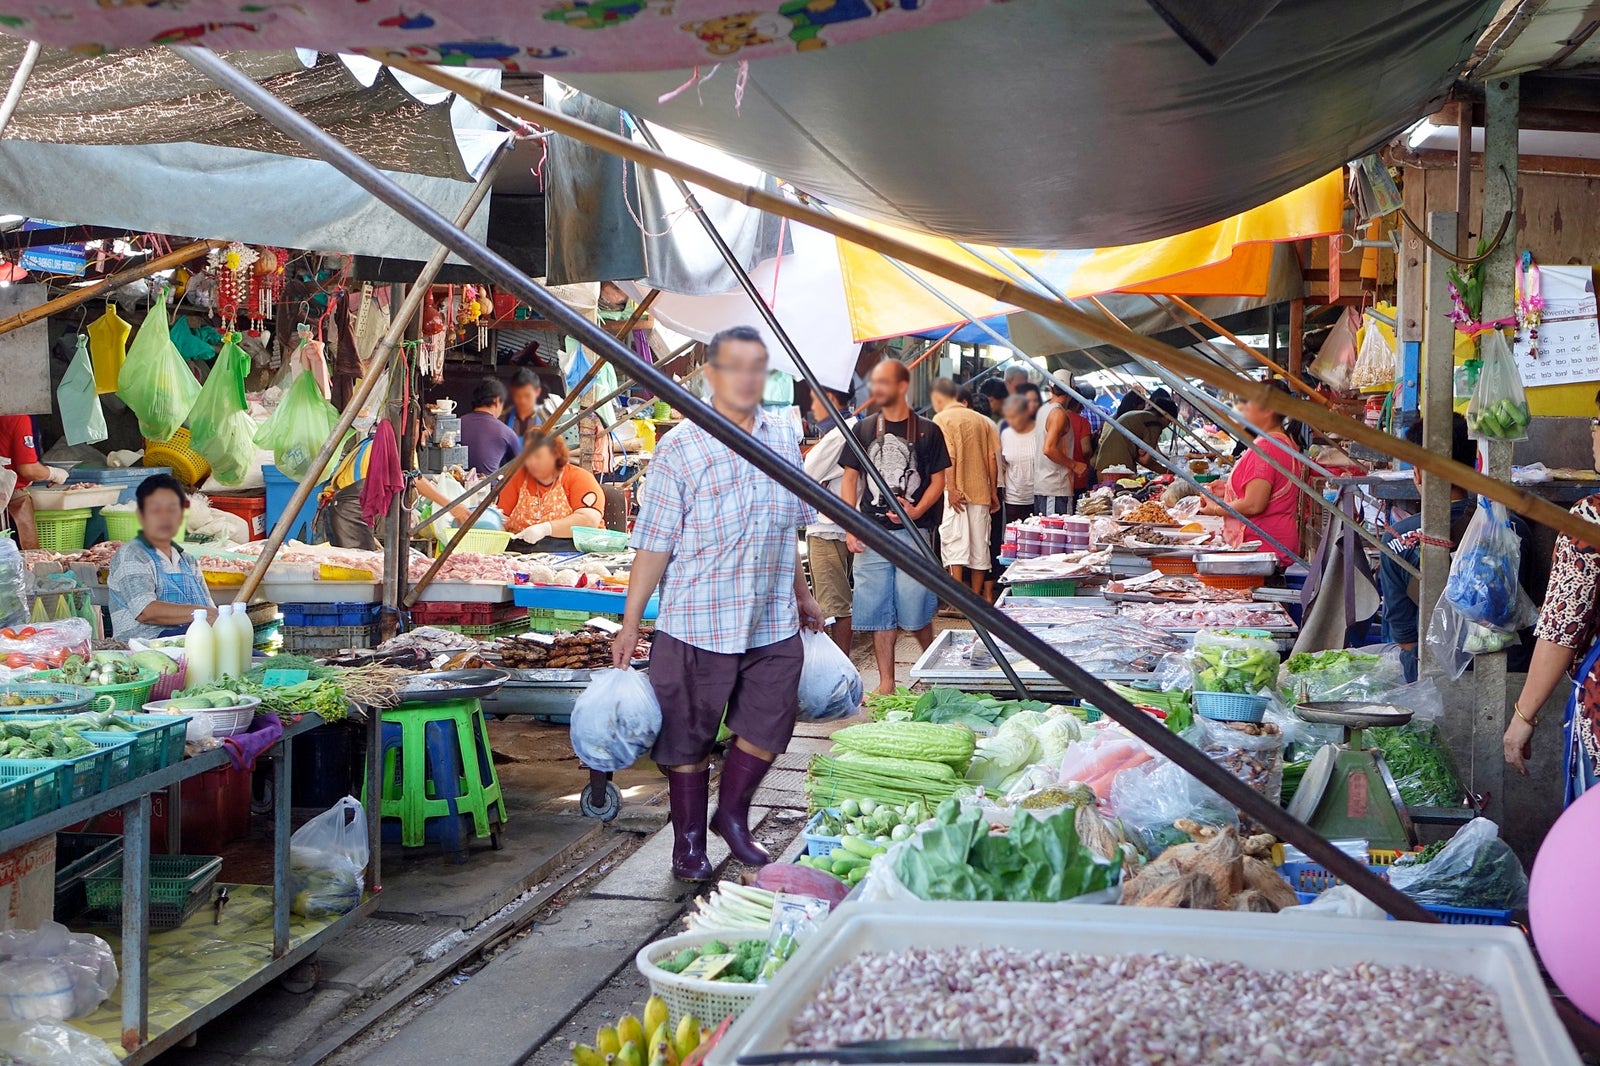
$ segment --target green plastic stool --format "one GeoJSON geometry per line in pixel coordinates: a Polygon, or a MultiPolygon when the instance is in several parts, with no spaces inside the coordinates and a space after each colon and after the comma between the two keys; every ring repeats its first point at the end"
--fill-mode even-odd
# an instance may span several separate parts
{"type": "MultiPolygon", "coordinates": [[[[478,699],[469,699],[430,703],[408,703],[382,712],[382,779],[381,818],[399,818],[403,847],[424,846],[429,819],[446,818],[445,840],[457,838],[460,815],[471,815],[476,838],[491,837],[498,848],[498,833],[491,829],[491,809],[497,808],[497,822],[503,824],[507,818],[501,788],[493,763],[484,717],[478,699]]],[[[363,803],[368,793],[369,781],[363,787],[363,803]]]]}

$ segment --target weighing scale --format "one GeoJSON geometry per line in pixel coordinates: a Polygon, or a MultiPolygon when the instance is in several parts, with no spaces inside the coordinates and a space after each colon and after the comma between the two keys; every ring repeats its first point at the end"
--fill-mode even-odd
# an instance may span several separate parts
{"type": "Polygon", "coordinates": [[[1302,702],[1295,711],[1306,722],[1344,726],[1345,737],[1343,745],[1326,744],[1317,752],[1287,811],[1328,839],[1365,838],[1370,849],[1411,850],[1417,843],[1415,828],[1381,752],[1363,743],[1363,729],[1402,726],[1412,720],[1412,711],[1392,705],[1362,701],[1302,702]]]}

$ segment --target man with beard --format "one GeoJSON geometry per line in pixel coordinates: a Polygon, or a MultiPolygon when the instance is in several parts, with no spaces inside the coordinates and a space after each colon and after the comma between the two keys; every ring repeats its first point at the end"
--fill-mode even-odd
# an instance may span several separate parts
{"type": "MultiPolygon", "coordinates": [[[[943,434],[937,425],[913,412],[905,399],[911,378],[907,367],[897,360],[885,359],[874,368],[869,379],[871,398],[877,413],[859,421],[853,429],[867,456],[912,519],[913,528],[905,528],[876,480],[862,471],[855,452],[847,449],[840,458],[845,472],[839,495],[895,536],[914,548],[940,526],[946,474],[951,463],[943,434]]],[[[873,632],[881,693],[892,693],[895,687],[895,647],[900,630],[912,633],[925,650],[933,640],[932,621],[937,605],[935,594],[912,576],[899,572],[895,565],[851,535],[847,539],[848,550],[861,556],[854,565],[853,629],[873,632]]]]}

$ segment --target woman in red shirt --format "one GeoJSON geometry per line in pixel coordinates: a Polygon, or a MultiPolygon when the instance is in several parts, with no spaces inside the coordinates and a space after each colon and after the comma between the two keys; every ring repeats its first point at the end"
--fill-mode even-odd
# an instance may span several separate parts
{"type": "Polygon", "coordinates": [[[522,468],[510,476],[498,497],[498,506],[505,516],[505,529],[514,533],[517,539],[546,551],[571,550],[570,534],[575,527],[603,528],[604,495],[594,474],[571,464],[568,447],[560,437],[537,434],[530,441],[531,449],[522,468]]]}
{"type": "MultiPolygon", "coordinates": [[[[1286,549],[1298,553],[1300,549],[1298,510],[1299,489],[1283,471],[1303,477],[1302,465],[1295,459],[1283,416],[1253,401],[1242,406],[1241,413],[1248,424],[1259,428],[1263,431],[1238,460],[1225,484],[1223,499],[1242,515],[1248,517],[1286,549]]],[[[1239,543],[1250,538],[1253,531],[1208,500],[1201,508],[1201,513],[1225,516],[1225,533],[1230,543],[1239,543]]],[[[1280,564],[1287,565],[1291,560],[1286,552],[1271,544],[1263,543],[1263,550],[1272,550],[1278,555],[1280,564]]],[[[1288,395],[1288,390],[1281,382],[1273,381],[1271,385],[1288,395]]]]}

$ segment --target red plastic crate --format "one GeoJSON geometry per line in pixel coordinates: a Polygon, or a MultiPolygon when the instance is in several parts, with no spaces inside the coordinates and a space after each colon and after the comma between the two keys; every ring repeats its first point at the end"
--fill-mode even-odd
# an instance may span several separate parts
{"type": "MultiPolygon", "coordinates": [[[[220,766],[181,782],[181,846],[184,853],[217,854],[228,844],[249,835],[252,771],[220,766]]],[[[158,854],[167,854],[168,797],[165,791],[152,793],[151,852],[158,854]]],[[[73,831],[120,834],[124,832],[122,812],[119,808],[95,817],[73,831]]]]}
{"type": "Polygon", "coordinates": [[[458,603],[431,601],[422,601],[412,606],[412,620],[419,625],[464,625],[485,626],[524,619],[528,616],[528,609],[510,604],[500,604],[472,602],[458,603]]]}
{"type": "Polygon", "coordinates": [[[266,499],[264,493],[259,496],[244,496],[212,495],[207,498],[213,506],[243,519],[249,527],[249,539],[253,541],[264,540],[266,535],[266,499]]]}

